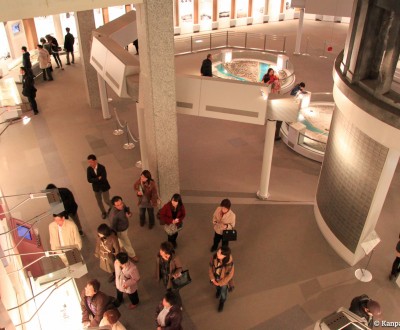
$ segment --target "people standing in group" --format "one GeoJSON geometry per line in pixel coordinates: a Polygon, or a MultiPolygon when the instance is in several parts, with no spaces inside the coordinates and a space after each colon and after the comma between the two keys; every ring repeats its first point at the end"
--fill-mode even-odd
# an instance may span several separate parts
{"type": "Polygon", "coordinates": [[[82,321],[83,327],[97,327],[100,323],[103,318],[104,314],[107,310],[115,309],[115,299],[100,291],[100,282],[95,279],[88,281],[85,287],[81,293],[81,299],[82,321]]]}
{"type": "MultiPolygon", "coordinates": [[[[391,272],[388,279],[392,281],[396,279],[400,272],[400,240],[399,241],[396,246],[396,257],[394,261],[393,260],[392,268],[391,272]]],[[[400,239],[400,235],[399,234],[399,239],[400,239]]]]}
{"type": "Polygon", "coordinates": [[[20,67],[20,73],[22,76],[22,95],[26,97],[28,97],[27,98],[34,113],[36,116],[39,112],[36,100],[36,94],[37,90],[34,85],[34,78],[30,69],[29,71],[24,67],[20,67]]]}
{"type": "Polygon", "coordinates": [[[177,244],[176,240],[178,236],[178,231],[183,225],[183,221],[186,215],[185,208],[182,201],[180,194],[174,194],[169,202],[164,205],[160,211],[159,216],[160,214],[160,221],[164,223],[164,226],[169,226],[174,225],[174,231],[176,228],[176,232],[172,232],[167,231],[168,241],[172,243],[174,248],[177,248],[177,244]]]}
{"type": "Polygon", "coordinates": [[[107,172],[105,166],[97,162],[97,158],[94,154],[90,154],[87,159],[89,165],[87,168],[87,181],[92,184],[92,186],[95,196],[98,205],[102,214],[101,215],[102,219],[106,219],[107,213],[104,207],[102,200],[103,199],[105,204],[111,209],[110,194],[109,196],[110,185],[107,179],[107,172]]]}
{"type": "Polygon", "coordinates": [[[81,223],[77,212],[78,208],[78,206],[75,200],[73,193],[67,188],[62,187],[58,188],[53,184],[51,183],[46,186],[46,190],[57,189],[58,191],[64,206],[64,208],[67,214],[67,218],[71,218],[74,222],[78,228],[80,236],[84,236],[84,235],[81,223]]]}
{"type": "Polygon", "coordinates": [[[104,312],[103,317],[99,325],[100,328],[105,327],[107,327],[103,329],[115,330],[126,330],[125,326],[119,321],[121,314],[118,309],[114,308],[116,309],[111,309],[104,312]]]}
{"type": "Polygon", "coordinates": [[[124,252],[120,252],[116,257],[115,266],[115,278],[117,294],[117,303],[120,304],[123,302],[123,293],[127,294],[129,298],[131,303],[128,307],[128,309],[135,309],[139,303],[138,286],[138,281],[140,280],[140,276],[137,268],[135,264],[130,261],[128,254],[124,252]]]}
{"type": "Polygon", "coordinates": [[[38,58],[39,66],[42,71],[44,81],[53,81],[53,79],[51,69],[51,59],[49,54],[43,47],[43,45],[39,44],[37,45],[38,53],[38,58]]]}
{"type": "Polygon", "coordinates": [[[139,55],[139,52],[138,39],[135,39],[133,42],[133,44],[136,50],[136,55],[139,55]]]}
{"type": "Polygon", "coordinates": [[[95,257],[99,258],[100,264],[100,268],[106,272],[111,274],[107,282],[113,282],[115,279],[115,271],[114,264],[116,255],[121,252],[120,245],[116,234],[107,224],[103,223],[97,227],[97,239],[96,244],[95,257]]]}
{"type": "Polygon", "coordinates": [[[40,37],[40,41],[44,49],[47,50],[50,56],[52,55],[52,49],[51,45],[46,39],[42,37],[41,39],[40,37]]]}
{"type": "Polygon", "coordinates": [[[50,35],[46,35],[46,39],[51,46],[52,52],[52,54],[57,65],[56,68],[61,68],[63,71],[64,69],[62,63],[60,59],[59,52],[59,46],[58,41],[54,37],[50,35]]]}
{"type": "Polygon", "coordinates": [[[213,76],[212,71],[212,54],[208,54],[206,59],[203,60],[202,65],[200,70],[201,74],[201,76],[206,76],[211,77],[213,76]]]}
{"type": "Polygon", "coordinates": [[[210,250],[212,252],[216,251],[221,240],[222,240],[222,246],[225,247],[229,245],[229,241],[223,239],[223,230],[228,229],[234,229],[236,222],[236,217],[235,213],[231,209],[231,203],[229,199],[225,199],[221,201],[219,208],[218,206],[213,215],[212,221],[214,229],[214,235],[213,244],[210,250]]]}
{"type": "Polygon", "coordinates": [[[210,281],[216,288],[216,298],[219,298],[218,313],[223,311],[225,302],[227,298],[229,287],[232,282],[234,274],[234,267],[233,258],[229,247],[223,246],[215,253],[210,262],[209,267],[209,275],[210,281]]]}
{"type": "Polygon", "coordinates": [[[121,196],[114,196],[111,201],[112,206],[109,213],[109,220],[111,224],[111,228],[116,232],[119,240],[120,245],[128,254],[132,261],[138,262],[139,258],[137,257],[130,240],[128,236],[129,220],[127,219],[133,215],[130,210],[123,202],[121,196]]]}
{"type": "Polygon", "coordinates": [[[145,216],[147,210],[149,218],[149,229],[153,228],[155,223],[154,212],[154,208],[157,206],[158,196],[157,188],[154,180],[152,179],[151,174],[148,170],[144,170],[141,174],[140,178],[135,182],[134,186],[138,199],[139,212],[140,222],[140,226],[144,226],[146,221],[145,216]]]}
{"type": "Polygon", "coordinates": [[[21,48],[22,54],[22,66],[29,71],[32,71],[32,66],[30,57],[30,53],[28,51],[26,46],[22,46],[21,48]]]}
{"type": "Polygon", "coordinates": [[[156,309],[156,316],[157,330],[167,329],[174,330],[181,330],[183,329],[181,324],[182,320],[182,311],[179,305],[179,302],[175,294],[171,292],[167,292],[164,296],[162,300],[156,309]]]}
{"type": "Polygon", "coordinates": [[[64,48],[66,53],[66,57],[67,61],[66,65],[74,64],[74,44],[75,40],[74,36],[70,33],[70,29],[68,26],[66,29],[66,33],[64,41],[64,48]],[[70,53],[71,55],[71,62],[70,59],[70,53]]]}
{"type": "Polygon", "coordinates": [[[352,299],[351,304],[349,310],[360,317],[365,319],[368,324],[368,328],[372,329],[374,325],[374,317],[381,316],[381,308],[380,304],[376,301],[372,300],[368,295],[364,294],[352,299]]]}

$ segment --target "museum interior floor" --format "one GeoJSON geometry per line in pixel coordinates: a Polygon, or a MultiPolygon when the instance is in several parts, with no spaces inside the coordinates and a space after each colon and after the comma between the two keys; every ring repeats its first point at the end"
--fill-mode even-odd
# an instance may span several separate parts
{"type": "MultiPolygon", "coordinates": [[[[191,285],[181,290],[184,307],[183,328],[189,329],[312,329],[315,322],[342,306],[348,307],[353,296],[366,293],[381,303],[383,310],[382,320],[400,321],[400,289],[388,280],[400,228],[400,170],[396,171],[376,229],[382,241],[377,247],[368,267],[374,276],[370,283],[362,283],[355,278],[354,270],[367,264],[367,257],[353,267],[346,264],[332,249],[322,236],[316,224],[313,213],[313,205],[321,164],[306,159],[293,152],[280,141],[275,142],[270,188],[271,199],[262,203],[255,196],[260,178],[265,127],[234,122],[178,115],[180,187],[187,213],[184,230],[179,234],[177,252],[190,270],[193,280],[191,285]],[[223,198],[231,198],[237,218],[238,241],[231,243],[235,265],[235,291],[229,296],[223,313],[217,313],[217,301],[208,280],[208,265],[213,234],[211,219],[214,209],[223,198]]],[[[93,152],[107,168],[112,195],[121,195],[134,212],[130,229],[130,236],[140,260],[138,267],[142,278],[139,285],[140,306],[132,312],[122,305],[122,321],[128,329],[154,329],[154,310],[163,295],[163,287],[154,281],[155,259],[159,245],[167,237],[160,225],[151,230],[139,226],[136,202],[132,186],[142,171],[134,165],[140,158],[139,144],[132,150],[124,150],[125,137],[111,134],[116,127],[115,115],[111,120],[102,120],[101,109],[90,109],[87,104],[82,79],[82,65],[78,57],[75,65],[66,66],[64,72],[56,69],[53,82],[37,82],[40,115],[33,117],[29,125],[13,124],[1,135],[0,182],[5,195],[40,191],[50,182],[70,188],[74,193],[79,205],[79,213],[85,232],[83,253],[90,273],[77,283],[80,287],[89,278],[98,278],[102,283],[102,290],[114,295],[113,285],[107,282],[108,275],[99,269],[98,260],[93,257],[96,227],[102,222],[91,187],[86,180],[86,156],[93,152]]],[[[343,47],[348,24],[304,21],[304,44],[309,37],[309,56],[293,56],[297,20],[239,28],[235,30],[283,35],[287,35],[287,49],[295,68],[297,81],[304,81],[311,92],[332,92],[332,60],[343,47]],[[325,58],[321,58],[325,38],[334,48],[325,58]]],[[[116,108],[120,119],[127,121],[132,132],[137,135],[136,105],[130,100],[121,100],[111,93],[110,109],[116,108]]],[[[197,74],[205,53],[176,58],[176,72],[197,74]]],[[[40,232],[45,232],[51,216],[40,222],[40,232]]],[[[12,198],[7,198],[10,207],[16,203],[12,198]]]]}

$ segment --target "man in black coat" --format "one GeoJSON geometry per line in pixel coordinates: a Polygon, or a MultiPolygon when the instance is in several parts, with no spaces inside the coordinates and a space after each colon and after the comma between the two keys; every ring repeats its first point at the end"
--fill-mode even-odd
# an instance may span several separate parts
{"type": "Polygon", "coordinates": [[[36,98],[36,92],[37,90],[34,85],[34,79],[30,69],[29,70],[24,67],[20,67],[20,73],[23,77],[22,78],[22,95],[24,95],[28,100],[35,115],[39,113],[37,105],[35,98],[36,98]]]}
{"type": "Polygon", "coordinates": [[[21,48],[22,54],[22,66],[28,71],[32,72],[32,66],[30,58],[30,53],[28,51],[26,46],[22,46],[21,48]]]}
{"type": "Polygon", "coordinates": [[[109,189],[111,188],[107,179],[107,173],[105,167],[97,162],[97,158],[94,154],[90,154],[87,158],[89,165],[87,169],[87,178],[88,182],[92,184],[92,187],[99,207],[102,213],[102,217],[104,220],[107,216],[107,213],[102,202],[102,198],[109,208],[111,208],[111,205],[109,193],[109,189]]]}
{"type": "Polygon", "coordinates": [[[363,318],[368,322],[368,326],[372,329],[374,324],[374,317],[381,315],[381,308],[379,302],[375,301],[370,298],[365,294],[352,298],[351,304],[349,310],[355,314],[363,318]]]}
{"type": "Polygon", "coordinates": [[[74,43],[75,39],[73,35],[70,32],[70,28],[67,27],[66,30],[67,34],[65,35],[64,44],[64,48],[66,52],[67,65],[74,64],[74,43]],[[70,53],[71,55],[71,63],[70,60],[70,53]]]}
{"type": "MultiPolygon", "coordinates": [[[[399,241],[396,246],[396,257],[392,265],[392,268],[391,273],[389,276],[389,280],[394,281],[395,281],[400,271],[400,240],[399,241]]],[[[399,239],[400,239],[400,235],[399,234],[399,239]]]]}
{"type": "Polygon", "coordinates": [[[206,59],[204,60],[203,60],[201,68],[201,75],[203,76],[207,76],[212,77],[212,54],[208,54],[206,59]]]}
{"type": "Polygon", "coordinates": [[[84,236],[84,235],[80,221],[77,211],[78,210],[78,206],[75,200],[73,193],[67,188],[62,187],[58,188],[53,184],[51,183],[46,186],[46,190],[54,189],[58,190],[66,212],[67,214],[67,218],[71,218],[74,222],[78,228],[80,236],[84,236]]]}

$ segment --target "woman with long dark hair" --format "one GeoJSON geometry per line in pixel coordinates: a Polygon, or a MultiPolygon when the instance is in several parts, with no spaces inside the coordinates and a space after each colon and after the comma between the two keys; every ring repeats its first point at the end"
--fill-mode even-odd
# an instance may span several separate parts
{"type": "Polygon", "coordinates": [[[109,282],[113,282],[115,279],[115,271],[114,266],[115,256],[121,251],[120,247],[116,233],[106,224],[104,223],[97,228],[97,236],[98,234],[96,245],[95,255],[100,261],[100,268],[110,274],[109,282]]]}
{"type": "Polygon", "coordinates": [[[230,248],[222,246],[214,255],[211,260],[209,266],[209,275],[210,281],[216,288],[216,298],[220,299],[219,301],[218,312],[223,312],[224,304],[227,298],[228,290],[231,285],[232,288],[232,281],[234,273],[234,268],[233,259],[230,248]]]}
{"type": "Polygon", "coordinates": [[[186,214],[184,206],[182,200],[181,195],[176,193],[172,197],[170,201],[164,205],[160,211],[160,219],[164,224],[164,228],[166,232],[168,237],[168,241],[172,243],[174,248],[177,248],[176,240],[178,235],[178,231],[182,228],[183,224],[183,220],[186,214]]]}
{"type": "Polygon", "coordinates": [[[140,226],[145,226],[145,214],[147,209],[149,219],[149,229],[153,229],[155,221],[154,216],[154,209],[157,205],[158,195],[157,188],[154,180],[152,179],[151,174],[148,170],[144,170],[141,174],[140,178],[136,181],[134,185],[134,189],[138,197],[138,201],[140,220],[140,226]]]}

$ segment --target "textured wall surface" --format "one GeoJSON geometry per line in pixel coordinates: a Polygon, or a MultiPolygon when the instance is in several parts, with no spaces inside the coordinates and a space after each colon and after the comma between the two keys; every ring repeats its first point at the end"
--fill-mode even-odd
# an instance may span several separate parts
{"type": "Polygon", "coordinates": [[[319,209],[326,223],[335,236],[352,252],[356,250],[370,207],[387,155],[388,149],[370,138],[353,125],[340,113],[339,109],[335,109],[328,143],[320,178],[316,198],[319,209]]]}

